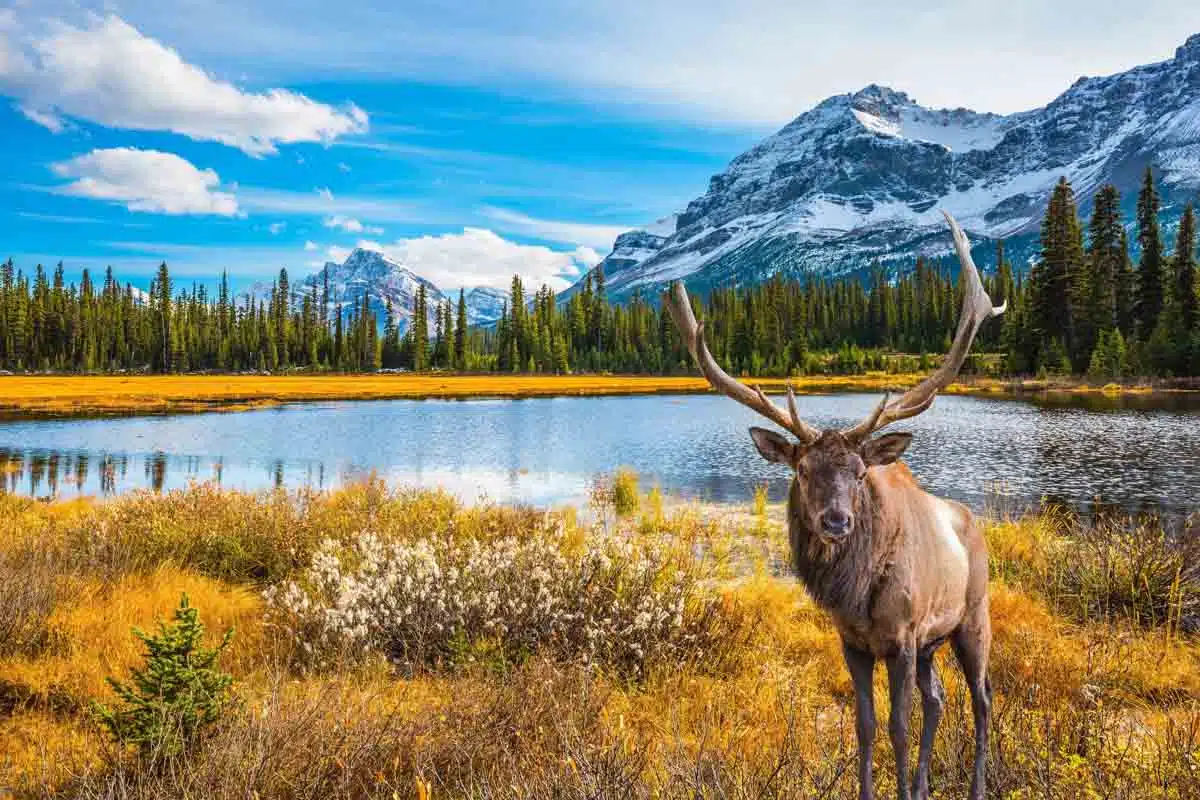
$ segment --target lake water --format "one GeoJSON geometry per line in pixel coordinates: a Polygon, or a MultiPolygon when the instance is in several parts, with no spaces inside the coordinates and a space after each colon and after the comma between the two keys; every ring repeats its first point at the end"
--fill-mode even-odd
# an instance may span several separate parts
{"type": "MultiPolygon", "coordinates": [[[[789,473],[759,458],[745,429],[761,419],[728,399],[711,395],[649,396],[504,400],[337,402],[294,405],[238,413],[0,422],[0,482],[7,491],[37,496],[112,495],[140,488],[167,489],[214,479],[227,487],[254,490],[280,486],[337,487],[375,473],[391,482],[445,487],[467,500],[485,499],[546,504],[582,500],[596,475],[627,465],[641,473],[643,488],[657,484],[670,493],[722,502],[746,502],[757,484],[768,482],[774,499],[784,497],[789,473]]],[[[1019,510],[1049,499],[1081,507],[1112,503],[1129,510],[1191,510],[1200,501],[1200,407],[1158,408],[1144,400],[1141,408],[1054,407],[1012,401],[945,396],[923,415],[894,427],[916,433],[906,461],[925,487],[980,509],[997,503],[1019,510]]],[[[801,412],[817,426],[841,426],[864,416],[879,398],[859,394],[800,397],[801,412]]]]}

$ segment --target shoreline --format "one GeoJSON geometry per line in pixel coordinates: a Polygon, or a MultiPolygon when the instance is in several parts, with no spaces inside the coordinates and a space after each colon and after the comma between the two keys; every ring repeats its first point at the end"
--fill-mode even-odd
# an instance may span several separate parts
{"type": "MultiPolygon", "coordinates": [[[[96,375],[0,375],[0,420],[148,415],[250,410],[292,403],[364,400],[422,400],[519,399],[548,397],[621,396],[706,393],[711,391],[704,379],[697,376],[585,375],[483,375],[444,373],[375,375],[96,375]]],[[[978,378],[951,384],[943,393],[1006,400],[1106,397],[1138,397],[1200,394],[1200,379],[1098,385],[1075,379],[1016,379],[978,378]]],[[[770,393],[782,393],[789,381],[798,394],[865,393],[904,390],[923,379],[924,373],[867,373],[863,375],[744,379],[770,393]]]]}

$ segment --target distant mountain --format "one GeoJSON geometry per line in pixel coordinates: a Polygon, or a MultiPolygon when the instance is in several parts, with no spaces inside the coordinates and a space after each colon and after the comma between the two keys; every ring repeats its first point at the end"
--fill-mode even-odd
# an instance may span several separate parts
{"type": "MultiPolygon", "coordinates": [[[[418,287],[424,285],[426,289],[430,329],[434,331],[436,306],[449,300],[457,311],[458,291],[444,292],[432,282],[377,251],[359,248],[352,251],[343,263],[328,262],[316,273],[298,281],[293,278],[292,289],[296,293],[311,284],[321,288],[328,273],[330,288],[330,313],[334,311],[337,303],[341,303],[346,316],[361,305],[364,294],[368,296],[368,305],[382,326],[386,316],[387,300],[391,301],[393,317],[402,333],[410,326],[418,287]]],[[[507,292],[487,287],[466,289],[465,300],[469,325],[488,326],[497,323],[508,296],[507,292]]],[[[264,299],[270,296],[271,286],[259,283],[250,288],[250,295],[264,299]]],[[[299,302],[303,294],[297,294],[294,302],[299,302]]]]}
{"type": "Polygon", "coordinates": [[[479,287],[467,291],[465,295],[465,301],[469,323],[473,325],[488,326],[493,325],[499,321],[510,296],[508,292],[488,287],[479,287]]]}
{"type": "Polygon", "coordinates": [[[756,283],[776,274],[799,277],[843,275],[867,268],[877,258],[895,268],[906,268],[917,254],[940,255],[951,249],[940,211],[949,209],[976,239],[1009,238],[1009,252],[1021,261],[1033,255],[1041,217],[1054,182],[1066,175],[1087,209],[1095,189],[1111,181],[1122,191],[1127,211],[1131,212],[1142,173],[1151,164],[1161,180],[1166,228],[1172,227],[1185,201],[1200,193],[1200,33],[1178,48],[1173,59],[1102,78],[1082,78],[1044,108],[1003,116],[966,110],[929,110],[899,91],[876,85],[825,100],[731,162],[727,170],[711,178],[708,190],[675,216],[619,236],[603,264],[609,297],[620,300],[639,290],[656,294],[675,278],[687,277],[689,287],[701,291],[716,285],[756,283]]]}

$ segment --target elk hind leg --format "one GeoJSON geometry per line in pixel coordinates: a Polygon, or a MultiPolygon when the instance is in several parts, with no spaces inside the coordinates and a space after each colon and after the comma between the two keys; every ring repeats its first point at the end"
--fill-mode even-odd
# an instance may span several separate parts
{"type": "Polygon", "coordinates": [[[951,637],[952,647],[963,671],[972,701],[975,733],[975,749],[972,782],[968,800],[983,800],[986,787],[986,769],[991,711],[992,688],[987,674],[991,634],[986,602],[979,613],[959,627],[951,637]]]}
{"type": "Polygon", "coordinates": [[[945,694],[934,661],[936,646],[926,649],[918,654],[916,665],[916,679],[922,698],[922,728],[916,777],[913,789],[913,795],[916,800],[928,800],[930,793],[929,777],[933,745],[939,723],[943,713],[945,694]]]}

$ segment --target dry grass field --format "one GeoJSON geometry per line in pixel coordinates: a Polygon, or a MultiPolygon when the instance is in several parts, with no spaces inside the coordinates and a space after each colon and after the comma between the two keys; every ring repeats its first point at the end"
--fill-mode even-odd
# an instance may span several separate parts
{"type": "MultiPolygon", "coordinates": [[[[104,415],[246,409],[274,404],[305,401],[496,397],[521,397],[702,392],[709,390],[703,378],[607,375],[479,375],[436,373],[428,374],[247,376],[235,375],[103,376],[0,376],[0,413],[40,416],[104,415]]],[[[997,396],[1051,392],[1080,393],[1138,393],[1151,391],[1149,387],[1119,385],[1093,386],[1070,381],[1027,380],[1012,382],[981,378],[951,386],[946,392],[997,396]]],[[[916,384],[923,375],[876,372],[853,376],[809,376],[790,379],[797,393],[811,393],[897,390],[916,384]]],[[[764,378],[757,382],[768,392],[782,392],[784,379],[764,378]]]]}
{"type": "MultiPolygon", "coordinates": [[[[851,691],[832,626],[787,574],[780,510],[760,500],[741,509],[666,505],[658,493],[640,495],[628,475],[595,496],[590,513],[462,506],[446,495],[366,484],[330,494],[242,494],[201,486],[170,494],[52,503],[0,496],[0,796],[114,798],[845,798],[855,796],[851,691]],[[129,629],[168,617],[184,590],[206,625],[211,643],[229,626],[236,632],[221,666],[233,675],[238,703],[180,756],[156,758],[113,746],[90,708],[114,698],[105,676],[125,677],[143,656],[129,629]]],[[[1200,641],[1190,629],[1200,617],[1200,546],[1153,529],[1085,528],[1063,518],[988,521],[993,570],[995,716],[990,796],[1000,798],[1200,798],[1200,641]]],[[[969,702],[955,666],[944,658],[940,667],[950,697],[934,754],[935,797],[965,797],[971,742],[969,702]]],[[[879,736],[879,796],[892,795],[888,737],[879,736]]],[[[887,706],[882,669],[876,687],[882,716],[887,706]]]]}

